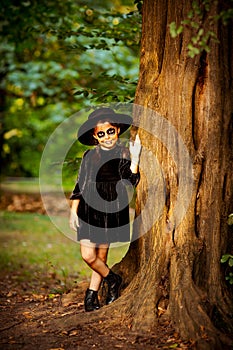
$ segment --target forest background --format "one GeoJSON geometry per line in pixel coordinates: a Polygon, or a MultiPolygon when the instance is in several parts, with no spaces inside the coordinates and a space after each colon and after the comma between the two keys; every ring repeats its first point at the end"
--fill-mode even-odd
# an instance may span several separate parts
{"type": "MultiPolygon", "coordinates": [[[[33,1],[14,2],[3,1],[1,8],[1,42],[0,46],[1,56],[0,87],[0,121],[1,177],[38,177],[40,160],[45,145],[50,135],[61,122],[80,110],[87,110],[97,104],[117,102],[133,102],[138,77],[139,63],[139,49],[141,16],[133,1],[79,1],[69,0],[65,2],[61,1],[33,1]]],[[[67,161],[64,165],[73,164],[76,171],[79,164],[78,160],[85,149],[80,145],[74,145],[67,156],[67,161]]],[[[76,175],[73,168],[69,167],[71,174],[76,175]]],[[[84,121],[80,118],[80,124],[84,121]]]]}
{"type": "MultiPolygon", "coordinates": [[[[69,313],[75,305],[74,311],[83,312],[83,294],[88,282],[90,270],[82,261],[78,246],[71,240],[63,236],[51,222],[42,205],[39,190],[39,173],[41,158],[48,139],[61,123],[77,112],[82,111],[73,134],[75,140],[78,127],[84,120],[90,108],[101,104],[133,102],[139,73],[139,49],[141,27],[140,2],[129,0],[97,1],[65,0],[40,0],[11,1],[2,0],[0,11],[0,170],[1,191],[0,210],[1,234],[0,263],[1,271],[0,276],[2,321],[0,325],[0,341],[2,348],[31,348],[31,343],[39,348],[60,348],[65,345],[72,348],[76,331],[68,332],[64,331],[47,334],[50,321],[54,322],[54,313],[69,313]],[[40,321],[44,314],[44,322],[40,321]]],[[[86,147],[75,141],[63,164],[63,185],[67,194],[72,190],[82,155],[86,147]]],[[[78,337],[74,347],[90,348],[100,342],[102,348],[104,341],[103,337],[89,337],[88,325],[78,337]]],[[[125,254],[127,247],[112,249],[109,255],[110,267],[125,254]]],[[[53,206],[57,215],[61,215],[66,223],[67,219],[58,203],[54,201],[53,206]]],[[[111,347],[110,338],[106,337],[106,347],[111,347]]],[[[113,336],[112,344],[120,342],[113,336]]]]}

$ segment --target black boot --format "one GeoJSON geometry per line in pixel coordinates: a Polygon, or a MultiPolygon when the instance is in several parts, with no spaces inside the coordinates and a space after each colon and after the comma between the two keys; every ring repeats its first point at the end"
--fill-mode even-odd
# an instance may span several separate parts
{"type": "Polygon", "coordinates": [[[84,303],[85,311],[92,311],[96,310],[100,308],[98,297],[98,292],[90,289],[87,289],[86,291],[84,303]]]}
{"type": "Polygon", "coordinates": [[[106,300],[106,304],[109,304],[116,300],[119,296],[120,287],[122,282],[122,277],[116,274],[112,271],[110,270],[109,274],[104,278],[104,281],[106,281],[108,285],[108,291],[106,300]]]}

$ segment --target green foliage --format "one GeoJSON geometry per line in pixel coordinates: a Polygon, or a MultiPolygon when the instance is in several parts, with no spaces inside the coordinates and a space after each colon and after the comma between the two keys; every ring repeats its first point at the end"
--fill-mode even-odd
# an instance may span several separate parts
{"type": "Polygon", "coordinates": [[[229,215],[228,218],[228,225],[233,225],[233,213],[229,215]]]}
{"type": "MultiPolygon", "coordinates": [[[[224,254],[221,259],[221,263],[227,263],[230,268],[232,268],[233,266],[233,255],[229,254],[224,254]]],[[[227,276],[224,278],[232,285],[233,283],[233,272],[229,272],[227,276]]]]}
{"type": "Polygon", "coordinates": [[[222,21],[223,24],[226,25],[232,20],[233,16],[233,1],[231,0],[227,2],[231,3],[231,7],[227,9],[222,10],[218,15],[216,15],[215,19],[218,20],[222,21]]]}
{"type": "Polygon", "coordinates": [[[143,0],[134,0],[134,2],[136,5],[139,12],[140,13],[142,13],[143,0]]]}
{"type": "Polygon", "coordinates": [[[232,0],[228,1],[230,7],[223,10],[218,14],[214,16],[210,15],[211,6],[215,5],[215,2],[208,0],[203,0],[199,2],[195,0],[192,3],[192,7],[191,11],[187,14],[186,18],[179,24],[175,22],[170,23],[170,34],[172,38],[175,38],[186,30],[191,31],[193,35],[190,42],[187,46],[188,54],[192,59],[196,55],[197,55],[204,51],[209,52],[210,50],[210,40],[214,40],[215,42],[219,42],[217,35],[212,28],[216,21],[221,21],[225,26],[229,20],[233,18],[232,0]],[[208,21],[208,26],[204,25],[204,21],[208,21]],[[209,28],[208,30],[204,29],[207,27],[209,28]]]}
{"type": "Polygon", "coordinates": [[[226,255],[223,255],[221,259],[221,263],[229,262],[228,263],[228,264],[231,268],[233,265],[233,255],[229,254],[224,254],[226,255]]]}
{"type": "MultiPolygon", "coordinates": [[[[228,267],[226,269],[227,273],[228,273],[225,278],[232,286],[233,282],[233,274],[232,270],[233,264],[233,255],[231,254],[224,254],[221,259],[221,263],[224,263],[228,265],[228,267]]],[[[233,214],[230,214],[228,217],[228,225],[233,225],[233,214]]]]}
{"type": "Polygon", "coordinates": [[[39,161],[46,141],[58,124],[79,110],[99,103],[120,102],[129,102],[133,101],[138,75],[140,29],[141,17],[132,1],[114,1],[110,4],[106,1],[82,1],[68,0],[64,3],[60,0],[41,1],[31,0],[20,2],[3,0],[1,4],[0,24],[0,57],[0,86],[2,110],[0,112],[0,140],[2,171],[3,175],[18,176],[38,176],[39,161]]]}

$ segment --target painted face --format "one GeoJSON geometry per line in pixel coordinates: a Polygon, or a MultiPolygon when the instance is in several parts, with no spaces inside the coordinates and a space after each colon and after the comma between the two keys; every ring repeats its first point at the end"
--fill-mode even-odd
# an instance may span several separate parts
{"type": "Polygon", "coordinates": [[[107,149],[112,149],[116,144],[119,136],[118,135],[120,131],[120,128],[118,128],[115,126],[114,126],[108,122],[103,123],[97,124],[97,125],[94,131],[94,137],[98,142],[102,148],[109,150],[107,149]]]}

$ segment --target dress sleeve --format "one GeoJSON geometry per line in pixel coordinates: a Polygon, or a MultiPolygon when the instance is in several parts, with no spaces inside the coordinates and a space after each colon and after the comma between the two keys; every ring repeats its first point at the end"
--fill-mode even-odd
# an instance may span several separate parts
{"type": "Polygon", "coordinates": [[[120,169],[121,178],[130,181],[131,184],[136,187],[138,185],[140,178],[140,174],[139,170],[137,173],[132,173],[131,168],[130,170],[131,163],[129,150],[126,148],[125,148],[122,153],[122,158],[120,162],[120,166],[119,171],[120,169]]]}
{"type": "Polygon", "coordinates": [[[77,180],[74,188],[70,197],[71,200],[80,199],[80,198],[82,195],[86,181],[87,171],[85,171],[85,170],[87,166],[87,161],[85,157],[89,150],[85,152],[82,159],[77,180]]]}

